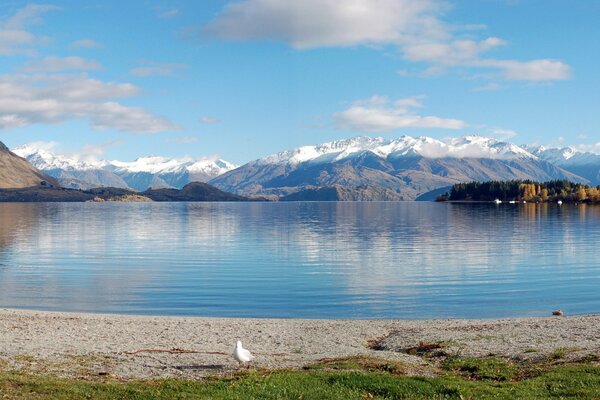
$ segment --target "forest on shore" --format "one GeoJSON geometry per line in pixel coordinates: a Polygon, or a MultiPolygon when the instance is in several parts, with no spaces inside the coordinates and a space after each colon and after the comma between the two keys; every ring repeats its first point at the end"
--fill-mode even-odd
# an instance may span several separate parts
{"type": "Polygon", "coordinates": [[[537,202],[541,203],[558,201],[576,203],[582,202],[589,203],[600,203],[600,186],[596,187],[564,180],[557,180],[545,182],[535,182],[527,180],[514,180],[510,181],[497,181],[481,182],[459,183],[454,185],[449,192],[438,197],[435,201],[493,201],[497,199],[504,201],[516,201],[537,202]]]}

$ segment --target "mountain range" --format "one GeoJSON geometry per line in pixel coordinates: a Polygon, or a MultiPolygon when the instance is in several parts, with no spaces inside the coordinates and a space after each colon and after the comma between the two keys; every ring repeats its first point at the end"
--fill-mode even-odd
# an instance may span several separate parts
{"type": "Polygon", "coordinates": [[[253,197],[281,198],[285,200],[311,199],[358,200],[415,200],[459,182],[476,181],[526,179],[541,181],[563,179],[596,185],[600,184],[600,155],[576,151],[572,148],[546,148],[539,146],[519,146],[505,141],[479,136],[468,136],[441,141],[433,138],[404,136],[393,139],[358,137],[298,148],[270,155],[238,166],[223,160],[170,159],[156,156],[140,158],[132,162],[112,161],[85,162],[26,145],[11,149],[45,174],[55,177],[62,186],[81,189],[106,186],[144,191],[149,188],[181,188],[191,182],[206,182],[224,191],[253,197]]]}
{"type": "Polygon", "coordinates": [[[207,159],[196,160],[188,159],[172,159],[154,156],[139,158],[132,162],[114,161],[108,161],[104,160],[91,162],[80,161],[70,157],[56,154],[46,150],[27,145],[23,145],[12,149],[14,153],[28,160],[32,165],[46,174],[56,178],[64,188],[85,189],[100,187],[112,187],[144,191],[150,188],[182,188],[187,184],[193,182],[205,182],[237,166],[220,159],[213,160],[207,159]]]}
{"type": "Polygon", "coordinates": [[[268,156],[248,163],[212,179],[209,183],[223,190],[245,195],[258,195],[275,197],[296,194],[292,199],[304,194],[313,199],[318,198],[318,193],[326,193],[330,197],[333,192],[345,199],[371,199],[378,197],[382,200],[413,200],[429,192],[461,182],[472,181],[527,179],[542,181],[561,179],[587,183],[591,181],[514,144],[480,136],[469,136],[442,141],[426,137],[404,136],[396,139],[361,137],[331,142],[315,146],[306,146],[268,156]],[[314,191],[323,188],[335,188],[335,191],[314,191]]]}

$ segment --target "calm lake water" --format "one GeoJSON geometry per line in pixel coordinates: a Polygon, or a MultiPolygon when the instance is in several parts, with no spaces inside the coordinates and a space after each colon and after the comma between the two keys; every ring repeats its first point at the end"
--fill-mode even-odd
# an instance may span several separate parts
{"type": "Polygon", "coordinates": [[[102,203],[57,204],[0,204],[0,307],[29,308],[48,310],[170,315],[260,317],[355,318],[466,318],[544,315],[559,307],[572,314],[600,312],[600,207],[590,206],[453,204],[407,203],[167,203],[145,204],[102,203]]]}

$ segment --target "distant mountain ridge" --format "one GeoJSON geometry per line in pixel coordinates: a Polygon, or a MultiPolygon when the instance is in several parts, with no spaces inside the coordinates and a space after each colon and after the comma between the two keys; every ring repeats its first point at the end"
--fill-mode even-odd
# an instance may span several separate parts
{"type": "Polygon", "coordinates": [[[84,189],[99,187],[111,187],[136,190],[141,193],[150,188],[182,188],[191,182],[207,182],[221,190],[242,196],[290,199],[327,197],[350,200],[409,200],[428,198],[428,194],[460,182],[522,180],[545,181],[559,179],[595,184],[600,184],[600,155],[576,151],[572,148],[546,148],[538,146],[521,146],[492,138],[472,135],[442,141],[427,137],[404,136],[392,139],[359,137],[300,147],[266,156],[238,167],[223,160],[174,159],[154,156],[142,157],[130,162],[114,161],[85,162],[26,145],[15,148],[14,152],[26,158],[37,168],[54,177],[65,187],[84,189]]]}
{"type": "Polygon", "coordinates": [[[426,137],[415,138],[408,136],[390,140],[381,138],[359,137],[311,146],[305,146],[267,156],[250,162],[238,168],[212,179],[209,183],[223,190],[244,195],[267,195],[288,196],[294,193],[304,191],[314,197],[317,192],[311,190],[326,187],[335,188],[336,193],[341,194],[339,187],[354,188],[353,194],[345,193],[341,196],[360,196],[355,188],[371,186],[371,193],[380,193],[386,198],[392,197],[392,191],[404,200],[413,200],[428,192],[460,182],[478,181],[526,179],[541,181],[556,179],[565,179],[577,182],[587,182],[587,180],[538,157],[525,149],[514,144],[480,136],[469,136],[442,141],[426,137]]]}
{"type": "Polygon", "coordinates": [[[555,148],[547,148],[543,146],[524,146],[524,148],[540,158],[571,172],[588,180],[594,185],[600,185],[600,155],[589,152],[580,152],[571,147],[555,148]]]}
{"type": "Polygon", "coordinates": [[[225,172],[235,168],[235,165],[221,159],[213,160],[205,159],[199,160],[185,159],[181,160],[162,157],[143,157],[131,162],[111,161],[83,162],[67,156],[58,155],[46,150],[27,145],[15,147],[12,151],[27,160],[35,167],[54,177],[65,187],[85,190],[97,187],[113,187],[143,191],[149,188],[182,188],[187,184],[193,182],[205,182],[225,172]]]}

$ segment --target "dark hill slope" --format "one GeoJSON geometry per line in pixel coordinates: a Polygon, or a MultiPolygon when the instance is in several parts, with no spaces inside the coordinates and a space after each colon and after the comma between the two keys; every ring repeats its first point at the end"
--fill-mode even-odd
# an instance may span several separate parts
{"type": "Polygon", "coordinates": [[[0,144],[0,188],[21,188],[47,186],[51,186],[60,187],[59,183],[53,178],[42,173],[31,165],[28,161],[11,152],[1,141],[0,144]]]}

